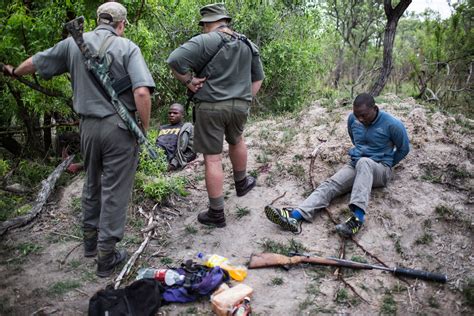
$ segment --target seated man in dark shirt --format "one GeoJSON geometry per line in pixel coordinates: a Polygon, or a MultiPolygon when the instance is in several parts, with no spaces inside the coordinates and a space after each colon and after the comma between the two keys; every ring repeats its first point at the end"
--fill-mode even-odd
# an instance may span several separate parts
{"type": "Polygon", "coordinates": [[[183,123],[182,121],[184,113],[184,106],[178,103],[174,103],[169,107],[168,118],[169,124],[163,125],[160,128],[159,134],[156,141],[156,145],[164,150],[169,164],[169,170],[175,170],[184,167],[189,162],[195,159],[196,155],[193,149],[193,125],[190,123],[183,123]]]}

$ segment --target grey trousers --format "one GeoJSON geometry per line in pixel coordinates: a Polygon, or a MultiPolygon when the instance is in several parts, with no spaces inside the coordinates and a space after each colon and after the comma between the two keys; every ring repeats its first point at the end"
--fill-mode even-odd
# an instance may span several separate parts
{"type": "Polygon", "coordinates": [[[84,160],[86,176],[82,194],[83,222],[84,231],[98,230],[99,249],[101,244],[108,243],[114,245],[123,238],[128,204],[131,195],[138,159],[138,146],[135,138],[117,114],[101,119],[88,117],[81,119],[80,129],[81,135],[81,150],[84,160]]]}
{"type": "Polygon", "coordinates": [[[348,192],[352,189],[350,200],[350,206],[356,206],[367,212],[367,210],[371,189],[375,187],[381,187],[385,186],[391,177],[391,168],[368,158],[361,158],[354,168],[351,164],[346,165],[330,178],[326,180],[318,186],[306,200],[298,206],[302,213],[304,219],[311,222],[316,211],[329,206],[332,199],[348,192]]]}

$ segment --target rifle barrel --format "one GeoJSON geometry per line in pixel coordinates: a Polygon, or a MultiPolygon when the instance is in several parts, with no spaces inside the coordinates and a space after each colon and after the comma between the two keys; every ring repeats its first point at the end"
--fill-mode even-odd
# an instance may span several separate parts
{"type": "Polygon", "coordinates": [[[349,260],[334,258],[327,258],[315,257],[303,256],[307,259],[302,262],[304,262],[324,264],[349,268],[358,269],[374,269],[386,271],[393,273],[394,275],[415,278],[443,283],[446,283],[448,278],[445,274],[443,274],[419,270],[401,267],[397,267],[393,268],[380,265],[375,265],[371,264],[361,263],[349,260]],[[307,260],[310,259],[317,259],[315,260],[307,260]]]}
{"type": "Polygon", "coordinates": [[[261,253],[259,254],[252,254],[249,265],[249,268],[259,268],[279,266],[289,265],[293,265],[301,263],[308,263],[326,266],[335,266],[356,269],[376,269],[390,272],[397,276],[402,276],[443,283],[447,282],[447,276],[443,274],[400,267],[394,267],[394,268],[378,265],[357,262],[349,260],[328,257],[328,258],[291,253],[292,256],[288,256],[272,253],[261,253]]]}

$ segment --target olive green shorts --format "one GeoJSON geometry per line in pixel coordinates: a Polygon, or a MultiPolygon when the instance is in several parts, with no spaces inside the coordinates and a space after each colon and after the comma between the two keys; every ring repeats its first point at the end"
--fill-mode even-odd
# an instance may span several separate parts
{"type": "Polygon", "coordinates": [[[225,139],[229,144],[234,145],[238,143],[243,132],[248,115],[250,102],[237,99],[232,99],[213,103],[205,102],[200,102],[195,105],[195,111],[196,117],[194,131],[194,151],[205,154],[218,154],[222,152],[223,148],[223,140],[225,134],[225,139]]]}

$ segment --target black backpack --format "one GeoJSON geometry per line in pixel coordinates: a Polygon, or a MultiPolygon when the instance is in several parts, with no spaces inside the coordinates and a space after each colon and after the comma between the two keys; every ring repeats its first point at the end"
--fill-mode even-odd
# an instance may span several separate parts
{"type": "Polygon", "coordinates": [[[163,289],[160,283],[153,279],[141,279],[122,289],[114,289],[112,285],[107,286],[107,288],[99,291],[90,299],[88,315],[92,316],[142,316],[155,315],[162,303],[162,295],[163,289]]]}

